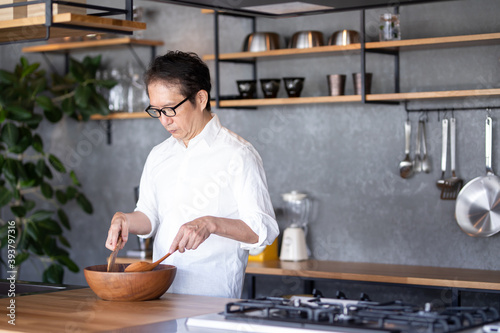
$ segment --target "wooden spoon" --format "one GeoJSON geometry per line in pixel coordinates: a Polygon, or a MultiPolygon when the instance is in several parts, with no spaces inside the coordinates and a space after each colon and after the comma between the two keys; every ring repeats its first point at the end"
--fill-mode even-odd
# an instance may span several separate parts
{"type": "Polygon", "coordinates": [[[164,256],[158,260],[152,263],[150,263],[142,261],[133,263],[126,267],[124,271],[127,272],[139,272],[150,271],[157,267],[161,262],[167,258],[176,251],[177,251],[177,249],[172,252],[173,253],[168,253],[164,256]]]}
{"type": "Polygon", "coordinates": [[[120,231],[118,235],[117,243],[114,249],[108,259],[107,273],[108,272],[118,271],[115,268],[115,262],[117,254],[122,244],[121,231],[120,231]]]}

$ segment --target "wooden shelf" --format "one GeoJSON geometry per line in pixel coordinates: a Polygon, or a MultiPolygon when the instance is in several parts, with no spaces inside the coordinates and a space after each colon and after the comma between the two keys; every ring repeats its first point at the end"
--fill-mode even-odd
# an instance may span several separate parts
{"type": "Polygon", "coordinates": [[[121,120],[129,119],[133,119],[152,118],[145,112],[131,112],[133,113],[125,112],[112,112],[108,115],[102,115],[96,114],[91,116],[90,119],[93,120],[118,120],[123,119],[121,120]]]}
{"type": "Polygon", "coordinates": [[[413,39],[393,41],[375,42],[369,42],[365,44],[365,49],[399,48],[412,48],[436,46],[445,47],[451,47],[455,46],[457,47],[469,45],[496,43],[500,42],[500,33],[490,33],[486,34],[465,35],[459,36],[439,37],[429,38],[413,39]]]}
{"type": "MultiPolygon", "coordinates": [[[[315,47],[303,49],[279,49],[266,51],[254,52],[244,52],[228,53],[220,54],[219,57],[220,60],[227,60],[248,59],[260,57],[287,56],[299,55],[314,54],[326,53],[352,51],[361,50],[361,44],[357,43],[344,46],[332,45],[315,47]]],[[[202,58],[204,61],[215,60],[215,55],[204,55],[202,58]]]]}
{"type": "Polygon", "coordinates": [[[74,42],[57,43],[26,47],[21,50],[25,53],[42,52],[60,52],[68,50],[86,49],[93,48],[97,48],[111,46],[133,45],[144,46],[159,46],[164,45],[164,41],[150,40],[140,39],[136,39],[128,37],[122,37],[120,38],[113,38],[97,40],[80,41],[74,42]]]}
{"type": "MultiPolygon", "coordinates": [[[[443,37],[427,38],[403,40],[379,42],[368,42],[364,45],[366,49],[407,48],[438,46],[461,46],[469,44],[482,44],[500,41],[500,33],[491,33],[487,34],[483,34],[443,37]]],[[[361,44],[357,43],[344,46],[323,46],[304,49],[281,49],[257,52],[246,52],[224,53],[219,55],[219,60],[228,60],[247,59],[263,57],[284,56],[341,52],[361,50],[361,44]]],[[[215,60],[215,55],[212,54],[203,56],[203,60],[207,61],[211,60],[215,60]]]]}
{"type": "Polygon", "coordinates": [[[409,100],[430,99],[453,98],[459,98],[479,96],[500,96],[500,88],[495,88],[493,89],[484,89],[464,90],[442,91],[417,92],[397,93],[381,94],[377,94],[367,95],[366,98],[367,101],[400,101],[409,100]]]}
{"type": "MultiPolygon", "coordinates": [[[[52,23],[56,25],[50,28],[50,37],[52,38],[85,35],[92,32],[96,32],[95,29],[111,29],[115,31],[125,32],[129,32],[146,29],[146,23],[108,18],[88,15],[81,15],[70,13],[54,14],[52,23]],[[74,27],[76,29],[59,27],[57,24],[62,24],[74,27]]],[[[24,40],[29,40],[45,38],[46,36],[45,16],[39,16],[35,17],[25,18],[4,21],[0,21],[0,43],[24,40]]]]}
{"type": "MultiPolygon", "coordinates": [[[[361,95],[344,95],[342,96],[328,96],[284,98],[252,99],[224,100],[220,100],[220,107],[254,107],[263,106],[282,105],[305,104],[332,103],[361,102],[361,95]]],[[[442,91],[416,92],[377,94],[370,94],[366,95],[366,100],[379,102],[388,101],[397,101],[446,98],[458,98],[478,96],[500,96],[500,87],[493,89],[484,89],[464,90],[442,91]]],[[[215,107],[215,102],[212,100],[211,105],[215,107]]]]}

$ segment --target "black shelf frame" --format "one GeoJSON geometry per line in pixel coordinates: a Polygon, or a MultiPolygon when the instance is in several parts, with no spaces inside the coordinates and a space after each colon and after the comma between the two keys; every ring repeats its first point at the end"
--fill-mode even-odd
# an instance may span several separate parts
{"type": "MultiPolygon", "coordinates": [[[[256,21],[255,17],[241,15],[222,12],[214,11],[214,41],[215,59],[214,63],[215,69],[215,76],[214,80],[215,88],[215,97],[214,95],[216,109],[227,108],[227,107],[220,107],[220,101],[224,98],[220,94],[220,66],[222,62],[250,65],[252,66],[252,79],[255,80],[257,79],[257,73],[256,60],[243,60],[239,59],[229,60],[220,60],[220,49],[219,26],[219,19],[221,15],[236,17],[239,17],[251,20],[252,28],[251,30],[254,34],[256,31],[256,21]]],[[[238,107],[238,109],[256,109],[253,107],[238,107]]],[[[231,108],[235,107],[228,107],[231,108]]]]}
{"type": "MultiPolygon", "coordinates": [[[[366,101],[366,89],[365,84],[367,53],[373,53],[394,56],[394,93],[400,93],[400,57],[399,48],[395,50],[371,49],[367,50],[365,36],[366,32],[365,25],[365,9],[360,9],[360,45],[361,43],[360,54],[361,92],[361,100],[363,104],[378,104],[399,105],[400,101],[366,101]]],[[[243,109],[255,109],[255,107],[221,107],[219,102],[225,98],[220,95],[220,65],[224,62],[247,64],[252,65],[253,76],[253,80],[257,80],[257,62],[255,59],[251,60],[243,60],[239,59],[223,60],[220,59],[219,19],[220,15],[239,17],[252,20],[252,33],[256,33],[256,17],[226,12],[220,12],[214,9],[214,56],[215,76],[214,80],[215,86],[215,94],[214,98],[216,108],[243,109]]],[[[394,14],[399,14],[399,5],[394,8],[394,14]]]]}

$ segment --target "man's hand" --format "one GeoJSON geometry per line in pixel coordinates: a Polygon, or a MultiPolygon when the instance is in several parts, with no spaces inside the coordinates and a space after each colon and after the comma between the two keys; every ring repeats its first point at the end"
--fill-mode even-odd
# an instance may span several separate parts
{"type": "Polygon", "coordinates": [[[121,212],[116,212],[112,219],[111,225],[108,231],[108,236],[105,245],[109,250],[113,251],[115,248],[118,240],[118,236],[121,230],[122,243],[120,248],[122,250],[128,239],[129,229],[129,224],[128,219],[126,214],[121,212]]]}
{"type": "Polygon", "coordinates": [[[197,249],[199,245],[203,243],[215,230],[215,218],[211,216],[205,216],[196,219],[181,226],[178,232],[171,245],[169,252],[171,253],[178,249],[178,251],[182,253],[186,250],[193,250],[197,249]]]}

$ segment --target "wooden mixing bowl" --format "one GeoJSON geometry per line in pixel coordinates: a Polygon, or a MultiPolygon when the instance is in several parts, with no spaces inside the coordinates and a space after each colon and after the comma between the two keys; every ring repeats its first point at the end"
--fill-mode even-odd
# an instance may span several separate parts
{"type": "Polygon", "coordinates": [[[118,264],[119,268],[119,272],[107,272],[107,265],[97,265],[84,268],[84,274],[88,284],[95,294],[104,300],[123,301],[142,301],[155,299],[161,297],[168,289],[174,280],[176,274],[177,268],[171,265],[159,265],[154,270],[145,272],[124,272],[124,269],[130,264],[118,264]]]}

